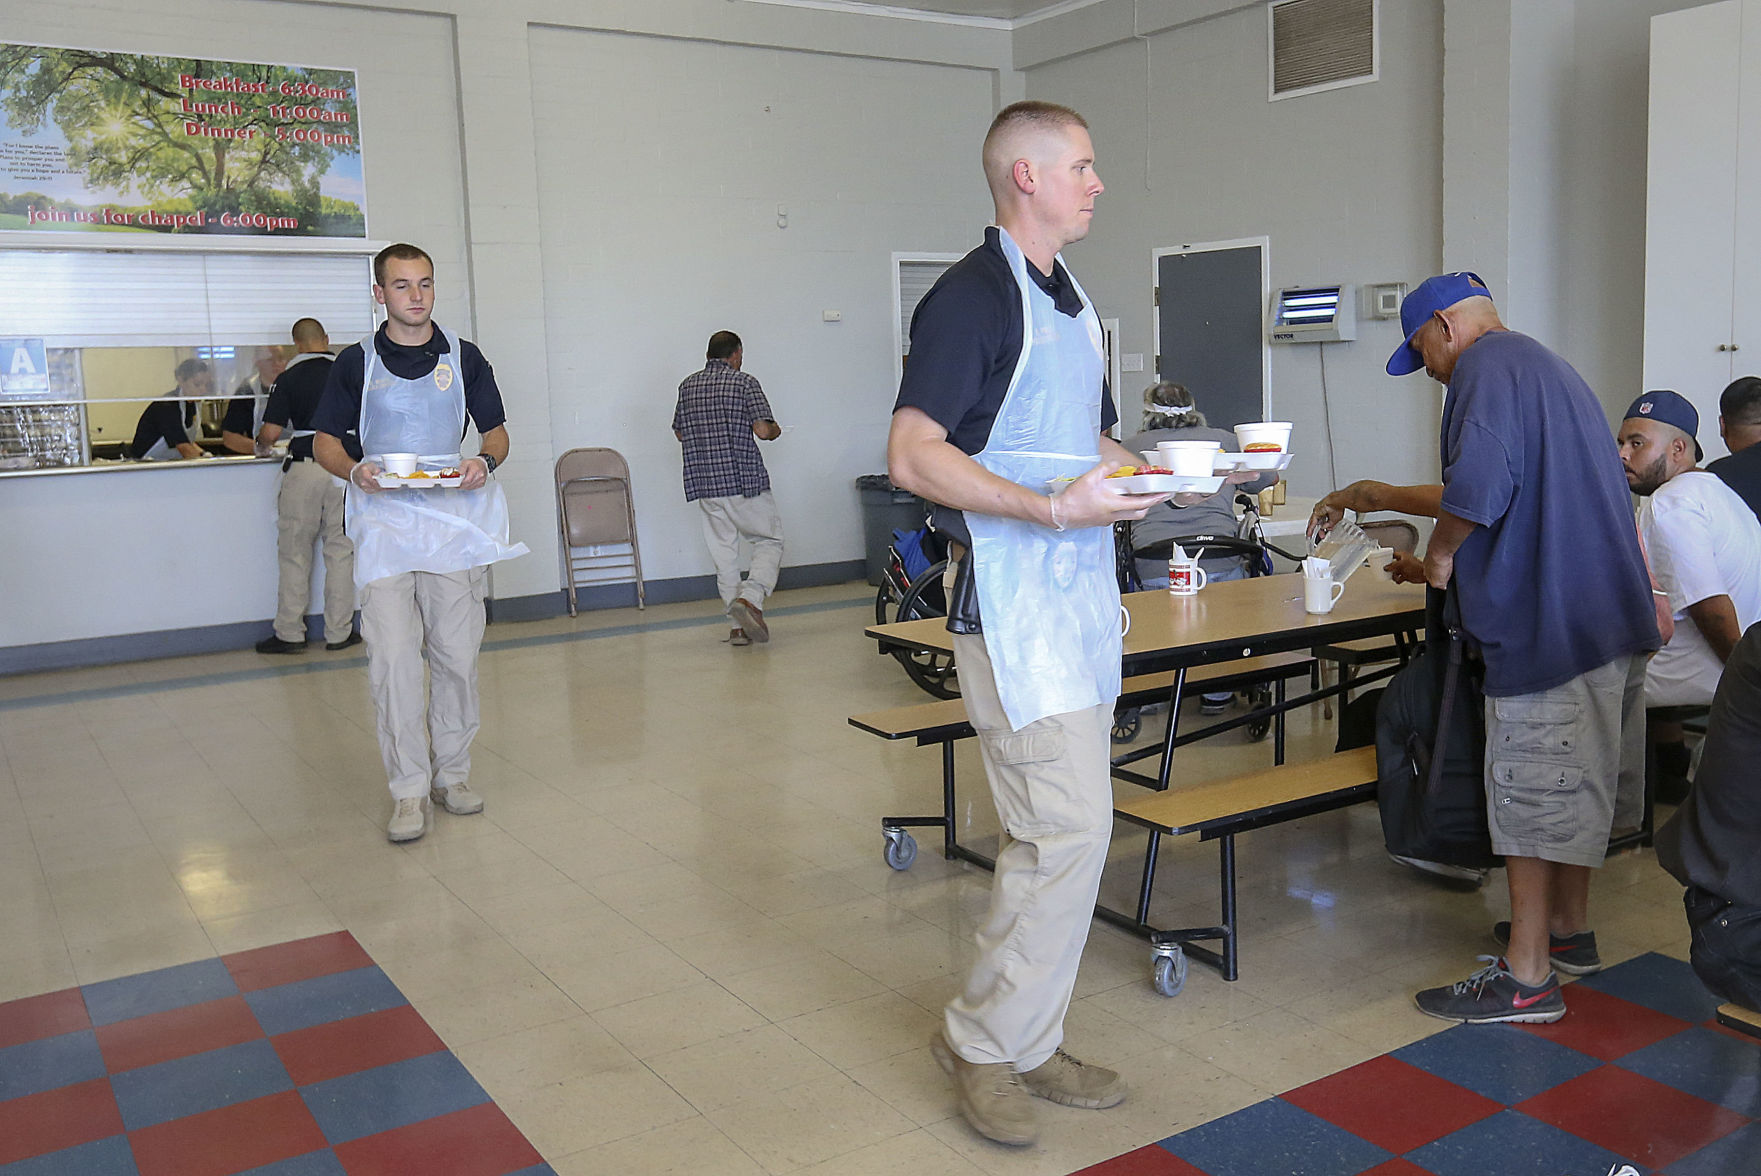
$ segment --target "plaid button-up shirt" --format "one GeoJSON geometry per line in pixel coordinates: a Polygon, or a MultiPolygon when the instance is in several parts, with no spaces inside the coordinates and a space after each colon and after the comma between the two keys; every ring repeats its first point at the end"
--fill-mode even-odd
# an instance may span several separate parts
{"type": "Polygon", "coordinates": [[[755,496],[770,489],[770,482],[752,428],[755,422],[775,419],[758,380],[732,367],[724,360],[710,359],[703,370],[688,377],[680,384],[673,426],[683,445],[683,479],[686,499],[755,496]]]}

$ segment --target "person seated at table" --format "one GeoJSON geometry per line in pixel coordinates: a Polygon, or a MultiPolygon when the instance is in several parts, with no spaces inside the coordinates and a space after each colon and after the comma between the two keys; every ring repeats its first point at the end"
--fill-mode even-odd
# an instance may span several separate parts
{"type": "MultiPolygon", "coordinates": [[[[1146,517],[1130,526],[1133,551],[1143,551],[1176,539],[1203,534],[1235,538],[1240,531],[1233,501],[1238,490],[1256,494],[1280,481],[1277,471],[1252,472],[1242,471],[1232,474],[1216,492],[1183,507],[1172,500],[1151,510],[1146,517]]],[[[1228,452],[1240,452],[1234,431],[1210,427],[1189,390],[1181,384],[1163,380],[1144,390],[1144,430],[1121,443],[1135,455],[1154,451],[1159,442],[1179,440],[1211,440],[1228,452]]],[[[1248,577],[1250,556],[1234,552],[1208,555],[1198,561],[1209,582],[1236,580],[1248,577]]],[[[1145,589],[1169,587],[1168,556],[1159,552],[1152,557],[1135,559],[1139,578],[1145,589]]],[[[1202,701],[1202,713],[1221,714],[1233,696],[1228,692],[1204,694],[1202,701]]]]}
{"type": "Polygon", "coordinates": [[[1749,375],[1734,380],[1721,393],[1719,403],[1719,431],[1730,455],[1707,464],[1706,469],[1718,476],[1745,501],[1757,517],[1761,519],[1761,377],[1749,375]]]}
{"type": "MultiPolygon", "coordinates": [[[[1761,618],[1761,523],[1738,495],[1718,477],[1697,467],[1704,454],[1696,438],[1699,416],[1690,402],[1671,390],[1645,392],[1633,402],[1619,428],[1617,439],[1628,485],[1642,499],[1637,522],[1657,580],[1675,621],[1674,634],[1647,665],[1646,708],[1709,705],[1730,655],[1746,628],[1761,618]]],[[[1690,758],[1679,723],[1651,715],[1647,735],[1655,750],[1657,768],[1656,799],[1678,804],[1687,791],[1690,758]]]]}
{"type": "Polygon", "coordinates": [[[1697,976],[1714,995],[1754,1010],[1761,1010],[1761,790],[1755,786],[1755,764],[1761,755],[1761,626],[1750,626],[1730,655],[1714,697],[1700,766],[1693,787],[1680,808],[1657,832],[1655,842],[1658,863],[1686,887],[1683,903],[1692,932],[1690,959],[1697,976]]]}
{"type": "Polygon", "coordinates": [[[203,453],[195,439],[200,436],[197,401],[213,395],[213,378],[208,365],[202,360],[191,358],[178,363],[174,373],[178,385],[149,404],[142,411],[128,454],[135,460],[155,461],[199,458],[203,453]]]}

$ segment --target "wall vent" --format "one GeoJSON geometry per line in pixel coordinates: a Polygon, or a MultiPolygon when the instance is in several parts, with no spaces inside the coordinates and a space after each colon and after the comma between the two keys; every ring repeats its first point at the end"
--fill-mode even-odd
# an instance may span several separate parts
{"type": "Polygon", "coordinates": [[[1276,0],[1268,5],[1271,101],[1377,80],[1379,67],[1378,0],[1276,0]]]}

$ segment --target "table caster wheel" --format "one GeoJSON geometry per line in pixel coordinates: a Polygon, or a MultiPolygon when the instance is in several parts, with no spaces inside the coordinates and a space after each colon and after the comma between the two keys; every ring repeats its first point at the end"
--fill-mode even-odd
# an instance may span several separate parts
{"type": "Polygon", "coordinates": [[[898,829],[885,830],[886,842],[884,853],[886,863],[894,870],[903,871],[909,869],[917,856],[918,848],[916,841],[909,833],[898,829]]]}
{"type": "Polygon", "coordinates": [[[1158,954],[1153,961],[1153,986],[1158,993],[1165,997],[1173,997],[1179,994],[1183,988],[1187,976],[1188,960],[1176,944],[1169,954],[1158,954]]]}
{"type": "Polygon", "coordinates": [[[1114,743],[1122,744],[1131,742],[1139,734],[1142,724],[1141,712],[1139,708],[1129,708],[1115,715],[1111,732],[1111,738],[1114,743]]]}

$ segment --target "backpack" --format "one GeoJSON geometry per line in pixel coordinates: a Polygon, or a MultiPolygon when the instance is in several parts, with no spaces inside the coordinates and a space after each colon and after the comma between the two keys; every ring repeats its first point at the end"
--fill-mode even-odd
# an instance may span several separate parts
{"type": "Polygon", "coordinates": [[[1491,851],[1484,780],[1485,706],[1479,675],[1467,661],[1467,644],[1453,596],[1427,589],[1427,643],[1389,681],[1377,709],[1378,806],[1388,851],[1394,855],[1472,868],[1489,868],[1503,861],[1491,851]]]}

